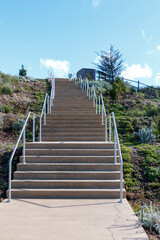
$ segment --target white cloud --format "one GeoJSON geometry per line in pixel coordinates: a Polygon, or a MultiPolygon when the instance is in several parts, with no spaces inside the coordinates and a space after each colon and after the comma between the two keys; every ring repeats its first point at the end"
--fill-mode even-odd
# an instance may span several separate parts
{"type": "Polygon", "coordinates": [[[149,66],[148,64],[145,64],[143,68],[140,64],[134,64],[130,66],[127,66],[125,71],[122,74],[122,75],[124,78],[133,79],[133,80],[139,78],[151,78],[152,74],[152,70],[149,66]]]}
{"type": "Polygon", "coordinates": [[[158,51],[160,51],[160,45],[158,45],[157,48],[158,51]]]}
{"type": "Polygon", "coordinates": [[[92,4],[95,9],[101,2],[101,0],[92,0],[92,4]]]}
{"type": "Polygon", "coordinates": [[[68,77],[69,67],[70,69],[70,63],[67,61],[56,60],[50,59],[46,59],[40,58],[40,63],[45,66],[45,67],[50,68],[53,70],[55,78],[56,77],[68,77]]]}
{"type": "Polygon", "coordinates": [[[141,33],[143,38],[147,41],[151,41],[152,40],[152,36],[151,35],[149,36],[147,35],[143,29],[142,28],[141,33]]]}

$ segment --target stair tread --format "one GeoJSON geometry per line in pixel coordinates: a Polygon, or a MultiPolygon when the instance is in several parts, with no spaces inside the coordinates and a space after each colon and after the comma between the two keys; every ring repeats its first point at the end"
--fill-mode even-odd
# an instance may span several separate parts
{"type": "Polygon", "coordinates": [[[105,182],[107,183],[107,182],[111,183],[109,182],[120,182],[120,179],[109,179],[105,180],[97,179],[98,180],[92,179],[74,179],[76,180],[70,179],[32,179],[28,178],[30,179],[15,179],[11,181],[16,182],[23,182],[21,181],[28,182],[78,182],[76,183],[81,182],[94,182],[92,183],[101,182],[99,183],[103,182],[101,183],[105,182]]]}
{"type": "Polygon", "coordinates": [[[116,164],[112,163],[28,163],[24,164],[22,163],[18,163],[18,165],[23,165],[21,166],[30,165],[42,165],[42,166],[46,165],[50,165],[53,166],[51,165],[55,166],[53,165],[60,166],[67,166],[71,165],[76,166],[86,166],[84,165],[88,166],[86,165],[93,166],[104,166],[102,165],[107,166],[116,166],[121,164],[119,163],[116,164]]]}
{"type": "MultiPolygon", "coordinates": [[[[27,191],[31,191],[35,192],[42,191],[54,191],[58,192],[57,191],[61,192],[63,191],[68,192],[66,191],[73,192],[88,192],[86,191],[94,192],[92,191],[96,192],[107,191],[105,192],[109,191],[107,192],[114,191],[120,191],[120,188],[101,188],[103,189],[93,188],[95,189],[87,188],[79,189],[75,188],[69,189],[71,188],[66,189],[68,188],[58,188],[60,189],[54,188],[37,188],[39,189],[35,188],[13,188],[12,191],[23,191],[21,190],[27,191]]],[[[124,191],[125,191],[124,187],[123,190],[124,191]]]]}
{"type": "Polygon", "coordinates": [[[111,170],[104,170],[106,171],[102,170],[97,171],[91,170],[92,171],[85,170],[81,170],[67,171],[69,170],[65,171],[67,170],[55,171],[51,170],[50,172],[50,170],[46,171],[34,170],[36,171],[32,170],[27,170],[23,171],[16,171],[16,173],[72,173],[70,174],[77,173],[120,173],[120,171],[118,170],[113,170],[115,171],[111,170]]]}
{"type": "MultiPolygon", "coordinates": [[[[99,157],[97,158],[102,158],[106,157],[107,158],[114,157],[114,155],[106,155],[102,156],[101,154],[101,156],[97,155],[97,156],[96,155],[92,156],[84,155],[78,155],[74,156],[68,155],[61,155],[63,156],[59,155],[55,156],[56,155],[51,156],[53,155],[26,155],[26,157],[42,157],[42,158],[46,157],[49,158],[47,157],[58,158],[65,157],[76,158],[77,157],[84,158],[88,157],[86,158],[92,158],[96,157],[96,158],[99,157]]],[[[119,155],[116,156],[119,157],[119,155]]]]}
{"type": "Polygon", "coordinates": [[[38,149],[34,148],[35,149],[30,148],[32,149],[27,148],[26,150],[37,150],[42,151],[46,150],[55,151],[107,151],[114,150],[114,148],[102,149],[85,149],[81,148],[77,149],[79,148],[75,149],[66,149],[68,148],[61,149],[57,148],[56,150],[56,148],[52,149],[50,148],[46,149],[48,148],[43,149],[39,149],[38,147],[38,149]]]}

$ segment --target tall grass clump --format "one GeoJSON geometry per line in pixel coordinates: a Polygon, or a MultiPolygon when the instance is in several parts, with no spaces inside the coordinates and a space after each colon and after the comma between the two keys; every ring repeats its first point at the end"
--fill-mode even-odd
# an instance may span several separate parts
{"type": "Polygon", "coordinates": [[[11,86],[12,85],[6,84],[3,86],[2,93],[3,93],[7,95],[12,95],[13,94],[13,90],[11,86]]]}

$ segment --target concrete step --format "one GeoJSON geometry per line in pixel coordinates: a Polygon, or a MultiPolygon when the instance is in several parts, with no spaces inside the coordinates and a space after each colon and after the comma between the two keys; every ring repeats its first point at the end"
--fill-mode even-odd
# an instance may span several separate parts
{"type": "MultiPolygon", "coordinates": [[[[39,155],[29,155],[31,156],[26,156],[25,159],[27,163],[114,163],[114,155],[110,156],[75,156],[55,156],[43,155],[45,156],[39,155]]],[[[119,162],[119,155],[117,155],[117,162],[119,162]]],[[[23,157],[21,155],[20,160],[21,163],[23,158],[23,157]]]]}
{"type": "Polygon", "coordinates": [[[84,136],[82,137],[87,136],[104,136],[104,131],[93,131],[95,132],[91,131],[89,132],[85,131],[87,132],[83,131],[84,132],[80,131],[76,131],[76,128],[75,131],[69,132],[71,131],[67,131],[67,132],[65,131],[61,132],[63,131],[59,132],[61,131],[57,132],[52,131],[46,132],[48,131],[42,131],[42,138],[43,136],[45,137],[50,136],[48,137],[54,136],[52,137],[67,136],[84,136]]]}
{"type": "Polygon", "coordinates": [[[97,141],[104,141],[105,139],[104,137],[98,136],[77,136],[79,137],[73,136],[67,136],[51,137],[47,137],[49,136],[45,137],[43,135],[42,140],[43,141],[70,141],[68,142],[73,141],[94,141],[92,142],[97,141]]]}
{"type": "Polygon", "coordinates": [[[28,163],[24,164],[20,163],[17,166],[17,170],[20,171],[77,171],[75,170],[82,171],[116,171],[116,170],[120,171],[120,164],[116,164],[100,163],[28,163]]]}
{"type": "MultiPolygon", "coordinates": [[[[95,199],[93,198],[99,199],[97,198],[104,199],[111,199],[115,198],[119,199],[120,197],[120,190],[119,188],[115,189],[28,189],[24,188],[26,189],[12,189],[12,198],[44,198],[63,199],[95,199]]],[[[123,193],[123,197],[125,197],[126,193],[124,188],[123,193]]],[[[8,191],[7,194],[8,196],[8,191]]]]}
{"type": "Polygon", "coordinates": [[[120,179],[120,171],[80,171],[76,170],[78,171],[18,171],[14,172],[14,179],[61,179],[65,180],[66,179],[70,180],[75,179],[97,179],[105,179],[103,180],[112,179],[120,179]]]}
{"type": "Polygon", "coordinates": [[[91,128],[89,127],[93,128],[97,128],[96,127],[105,129],[105,126],[101,124],[93,123],[87,123],[89,124],[83,123],[78,124],[80,123],[48,123],[48,121],[46,125],[42,125],[42,128],[55,128],[53,127],[57,128],[61,127],[59,128],[73,128],[71,127],[78,128],[91,128]]]}
{"type": "Polygon", "coordinates": [[[93,103],[89,104],[88,103],[86,107],[86,104],[82,105],[81,106],[78,102],[77,104],[75,103],[76,104],[71,103],[73,104],[66,103],[65,105],[61,105],[57,103],[55,103],[54,103],[52,108],[51,106],[51,110],[52,114],[55,110],[59,110],[58,111],[62,109],[66,110],[64,109],[72,110],[70,109],[78,110],[76,109],[83,110],[87,110],[85,109],[96,111],[96,109],[97,108],[93,107],[93,103]]]}
{"type": "Polygon", "coordinates": [[[97,112],[86,112],[88,111],[83,112],[79,111],[80,112],[76,111],[78,112],[71,112],[73,111],[69,112],[70,111],[65,112],[57,111],[58,112],[54,112],[50,114],[48,114],[46,115],[47,119],[51,119],[57,117],[74,118],[72,117],[76,118],[80,118],[85,119],[85,118],[88,119],[90,118],[93,119],[91,118],[96,119],[101,119],[101,115],[97,114],[95,113],[97,112]]]}
{"type": "Polygon", "coordinates": [[[81,101],[75,99],[74,101],[68,100],[66,98],[66,101],[62,103],[62,99],[61,101],[59,100],[54,99],[53,102],[53,104],[52,109],[54,106],[58,107],[60,106],[65,107],[70,106],[68,107],[72,106],[83,107],[89,106],[87,107],[93,107],[93,101],[88,99],[83,100],[82,98],[81,101]]]}
{"type": "Polygon", "coordinates": [[[26,149],[113,149],[114,147],[114,143],[104,142],[92,142],[94,143],[88,142],[38,142],[32,143],[34,142],[29,142],[27,143],[26,144],[26,149]]]}
{"type": "Polygon", "coordinates": [[[90,124],[97,124],[102,125],[101,123],[101,119],[85,119],[75,118],[77,119],[73,118],[72,119],[70,118],[71,119],[67,118],[56,118],[52,119],[47,119],[46,124],[46,125],[53,124],[77,124],[81,125],[86,124],[92,125],[90,124]]]}
{"type": "Polygon", "coordinates": [[[82,113],[87,114],[88,112],[88,115],[93,114],[95,115],[96,113],[96,109],[89,109],[85,108],[87,109],[82,108],[84,109],[80,108],[79,109],[77,108],[72,109],[74,108],[55,108],[57,109],[53,109],[51,114],[46,115],[48,116],[57,114],[61,113],[60,114],[64,113],[62,114],[69,114],[70,112],[70,116],[72,114],[84,114],[82,113]]]}
{"type": "Polygon", "coordinates": [[[79,102],[66,102],[64,103],[60,102],[56,102],[56,100],[54,100],[53,105],[51,108],[52,109],[61,107],[59,108],[78,108],[82,109],[88,107],[88,108],[91,107],[93,109],[95,109],[95,107],[93,107],[93,101],[91,101],[87,100],[85,103],[79,102]],[[87,102],[87,106],[86,104],[87,102]]]}
{"type": "MultiPolygon", "coordinates": [[[[102,188],[106,189],[107,188],[119,188],[120,186],[120,180],[118,179],[114,180],[54,180],[30,179],[27,179],[23,180],[13,180],[12,183],[12,188],[44,188],[48,189],[59,188],[64,188],[68,189],[73,188],[78,189],[85,188],[90,189],[94,189],[98,188],[98,189],[102,188]]],[[[123,184],[124,186],[124,181],[123,184]]]]}
{"type": "MultiPolygon", "coordinates": [[[[113,156],[114,154],[114,149],[26,149],[26,155],[39,155],[58,156],[113,156]]],[[[117,153],[118,155],[118,151],[117,149],[117,153]]]]}
{"type": "Polygon", "coordinates": [[[49,133],[56,132],[54,133],[58,132],[56,133],[63,132],[69,132],[67,133],[76,132],[78,135],[81,132],[97,132],[104,133],[104,128],[99,128],[99,126],[96,128],[86,128],[80,127],[82,128],[77,128],[73,126],[73,128],[66,128],[62,127],[64,128],[60,127],[59,128],[57,127],[52,127],[54,128],[48,127],[49,128],[45,127],[42,127],[42,132],[44,133],[51,132],[49,133]]]}
{"type": "Polygon", "coordinates": [[[60,100],[64,99],[62,100],[67,99],[69,101],[70,99],[71,103],[75,98],[78,102],[78,100],[82,101],[80,100],[88,100],[89,102],[89,98],[86,94],[82,94],[78,92],[72,93],[74,92],[69,92],[71,93],[59,93],[61,94],[56,93],[55,99],[58,100],[60,100]]]}
{"type": "Polygon", "coordinates": [[[80,116],[82,117],[75,115],[77,116],[72,117],[68,116],[69,117],[65,116],[56,116],[51,118],[51,117],[46,119],[46,125],[50,123],[51,124],[53,120],[53,123],[57,121],[60,121],[58,122],[63,123],[65,120],[66,122],[67,123],[75,123],[73,122],[78,123],[87,124],[87,123],[89,124],[90,123],[102,125],[101,119],[97,117],[97,118],[90,117],[86,118],[88,117],[84,117],[80,116]]]}

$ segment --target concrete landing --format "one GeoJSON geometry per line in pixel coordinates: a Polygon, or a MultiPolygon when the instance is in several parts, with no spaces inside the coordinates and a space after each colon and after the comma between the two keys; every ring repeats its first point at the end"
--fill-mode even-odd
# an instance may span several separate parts
{"type": "Polygon", "coordinates": [[[12,240],[10,239],[22,240],[98,240],[147,240],[148,238],[128,203],[126,199],[121,205],[117,200],[107,199],[109,200],[83,199],[29,199],[16,199],[8,203],[5,201],[0,204],[0,235],[2,240],[12,240]]]}

